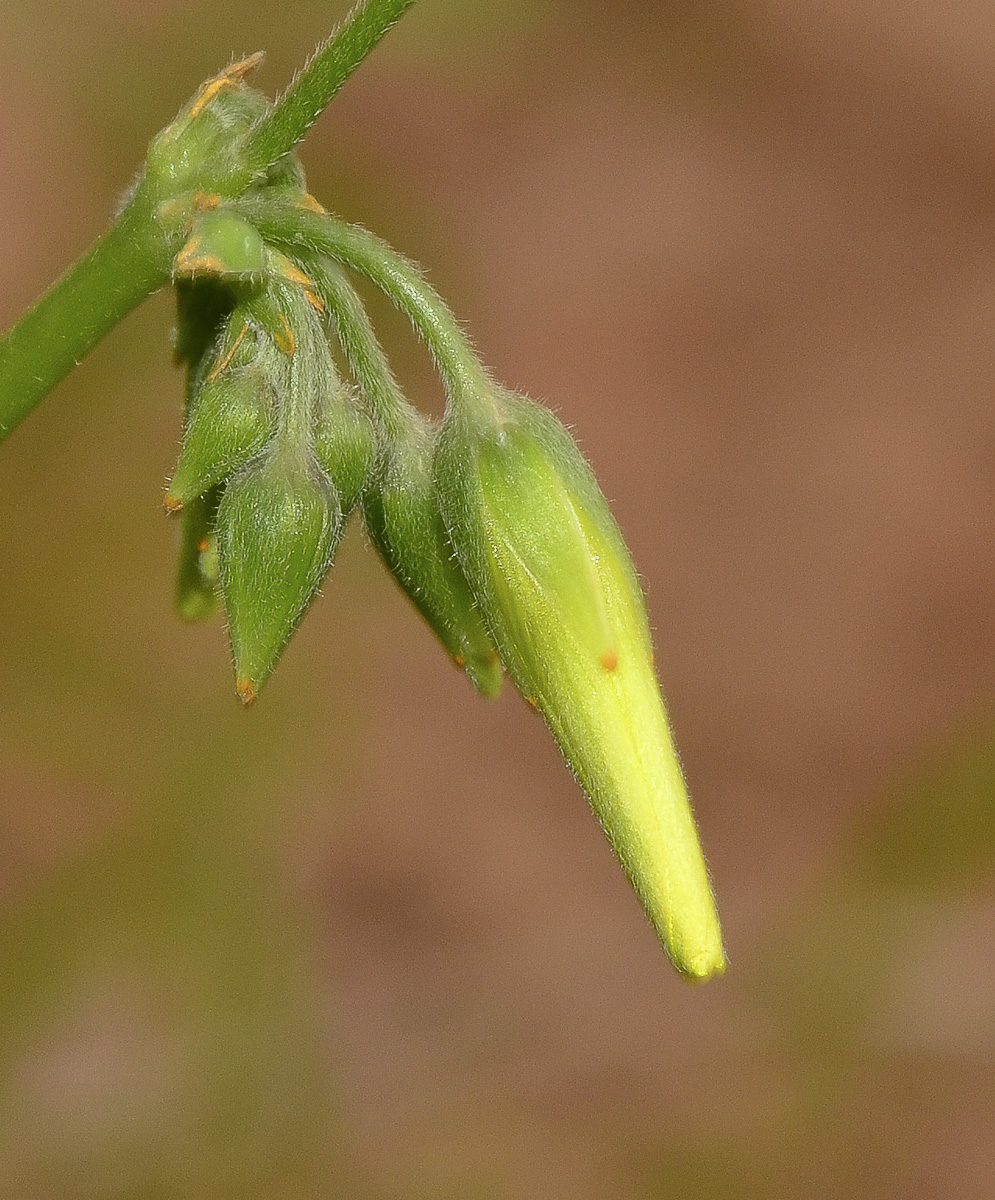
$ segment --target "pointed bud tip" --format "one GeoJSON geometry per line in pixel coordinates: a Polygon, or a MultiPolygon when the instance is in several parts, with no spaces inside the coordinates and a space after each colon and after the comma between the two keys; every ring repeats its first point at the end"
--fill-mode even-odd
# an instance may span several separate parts
{"type": "Polygon", "coordinates": [[[527,701],[543,715],[595,811],[675,968],[688,980],[700,983],[724,973],[725,957],[707,871],[652,663],[648,624],[637,575],[604,496],[568,432],[549,411],[509,395],[490,421],[483,404],[472,420],[452,417],[443,423],[434,460],[436,492],[454,550],[510,674],[527,701]]]}
{"type": "Polygon", "coordinates": [[[305,193],[303,198],[300,202],[300,207],[305,210],[321,215],[327,215],[327,210],[309,193],[305,193]]]}
{"type": "Polygon", "coordinates": [[[463,654],[458,653],[452,656],[452,661],[459,670],[466,674],[479,694],[487,699],[497,699],[501,694],[503,682],[503,671],[497,651],[484,655],[477,655],[469,662],[463,654]]]}
{"type": "Polygon", "coordinates": [[[265,51],[257,51],[229,65],[221,74],[223,78],[235,81],[241,81],[264,62],[266,55],[265,51]]]}
{"type": "Polygon", "coordinates": [[[182,511],[184,507],[182,500],[178,499],[172,493],[168,493],[164,498],[164,509],[167,515],[173,515],[182,511]]]}
{"type": "Polygon", "coordinates": [[[699,956],[691,962],[680,965],[678,969],[688,982],[695,984],[701,984],[720,977],[725,974],[727,963],[724,953],[720,950],[717,954],[704,954],[699,956]]]}
{"type": "Polygon", "coordinates": [[[256,700],[258,694],[253,682],[245,677],[239,677],[236,681],[235,691],[244,706],[248,706],[256,700]]]}

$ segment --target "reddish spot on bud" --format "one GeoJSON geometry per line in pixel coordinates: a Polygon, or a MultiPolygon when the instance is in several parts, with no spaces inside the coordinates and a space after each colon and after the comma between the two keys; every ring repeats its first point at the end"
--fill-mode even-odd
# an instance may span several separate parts
{"type": "Polygon", "coordinates": [[[200,539],[197,544],[198,553],[204,553],[209,549],[210,543],[209,539],[205,536],[200,539]]]}
{"type": "Polygon", "coordinates": [[[286,259],[283,259],[281,263],[281,273],[283,277],[305,288],[313,287],[313,283],[309,276],[304,272],[286,259]]]}
{"type": "Polygon", "coordinates": [[[164,507],[168,515],[180,512],[183,508],[183,503],[168,493],[164,499],[164,507]]]}
{"type": "Polygon", "coordinates": [[[233,83],[241,82],[244,78],[258,67],[265,60],[265,52],[257,51],[243,59],[231,64],[220,73],[222,78],[233,83]]]}
{"type": "Polygon", "coordinates": [[[255,700],[257,695],[253,682],[246,678],[241,677],[236,680],[236,693],[243,704],[247,706],[255,700]]]}
{"type": "Polygon", "coordinates": [[[457,667],[461,668],[461,669],[465,667],[465,660],[464,656],[460,655],[455,655],[453,660],[457,667]]]}
{"type": "Polygon", "coordinates": [[[195,260],[199,252],[202,245],[202,238],[197,234],[193,234],[181,249],[175,261],[175,265],[177,269],[185,269],[189,260],[195,260]]]}
{"type": "Polygon", "coordinates": [[[618,667],[618,656],[616,651],[613,649],[604,653],[601,657],[601,663],[605,670],[611,672],[615,671],[618,667]]]}

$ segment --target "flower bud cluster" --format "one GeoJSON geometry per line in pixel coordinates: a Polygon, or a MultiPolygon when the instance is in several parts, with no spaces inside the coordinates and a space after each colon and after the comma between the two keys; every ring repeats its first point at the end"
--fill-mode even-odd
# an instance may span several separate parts
{"type": "MultiPolygon", "coordinates": [[[[721,974],[726,962],[708,876],[658,685],[642,592],[625,544],[592,472],[567,431],[548,409],[492,384],[448,311],[412,266],[367,234],[331,219],[307,193],[299,165],[290,155],[234,198],[194,191],[183,209],[185,239],[173,263],[178,300],[177,358],[188,366],[183,444],[164,502],[184,519],[176,598],[183,617],[199,620],[213,613],[219,591],[227,613],[238,695],[247,703],[256,697],[323,582],[349,515],[360,508],[372,544],[447,651],[483,695],[497,696],[504,668],[545,721],[585,793],[674,964],[691,980],[721,974]],[[448,391],[443,422],[427,420],[404,399],[343,265],[362,272],[398,304],[430,345],[448,391]]],[[[248,94],[237,65],[212,82],[153,147],[149,169],[182,181],[191,161],[225,129],[252,121],[260,103],[248,94]]]]}
{"type": "Polygon", "coordinates": [[[177,349],[189,368],[183,443],[164,501],[168,511],[184,513],[177,598],[181,613],[190,620],[210,616],[218,588],[227,613],[238,695],[246,703],[257,696],[319,588],[331,564],[347,516],[357,505],[373,466],[377,444],[373,427],[337,373],[324,327],[325,307],[309,276],[220,203],[193,218],[188,238],[173,264],[180,297],[177,349]]]}

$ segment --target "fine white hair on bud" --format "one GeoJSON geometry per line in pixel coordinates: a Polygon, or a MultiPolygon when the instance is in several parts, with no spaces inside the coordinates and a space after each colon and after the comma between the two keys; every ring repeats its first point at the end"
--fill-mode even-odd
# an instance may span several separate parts
{"type": "Polygon", "coordinates": [[[271,450],[242,469],[226,487],[217,516],[220,579],[228,617],[238,696],[247,704],[255,699],[316,593],[331,564],[343,524],[337,494],[316,463],[293,446],[278,442],[271,450]]]}

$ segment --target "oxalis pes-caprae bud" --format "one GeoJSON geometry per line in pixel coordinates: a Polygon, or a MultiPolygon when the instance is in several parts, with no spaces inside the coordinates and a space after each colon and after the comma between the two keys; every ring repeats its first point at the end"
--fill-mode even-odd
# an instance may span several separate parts
{"type": "Polygon", "coordinates": [[[323,405],[339,386],[328,346],[314,311],[314,300],[296,277],[288,281],[285,264],[278,263],[282,278],[273,281],[273,299],[279,327],[285,327],[283,350],[287,363],[278,398],[277,430],[271,443],[229,481],[219,506],[217,519],[219,568],[235,668],[237,693],[246,704],[255,699],[320,586],[332,562],[344,521],[339,492],[314,455],[314,426],[323,405]]]}
{"type": "Polygon", "coordinates": [[[707,872],[653,666],[652,648],[641,590],[625,545],[593,474],[567,431],[549,411],[530,401],[495,389],[487,401],[463,412],[450,405],[436,452],[436,486],[451,540],[511,676],[524,695],[538,708],[590,802],[675,966],[691,980],[705,980],[725,970],[722,941],[707,872]]]}
{"type": "Polygon", "coordinates": [[[220,502],[217,519],[219,567],[236,675],[236,691],[244,703],[253,701],[272,670],[330,567],[342,526],[341,509],[334,488],[307,449],[277,438],[273,446],[231,479],[220,502]]]}
{"type": "Polygon", "coordinates": [[[266,278],[267,254],[262,238],[250,224],[236,215],[219,208],[209,208],[195,221],[189,238],[174,260],[173,273],[176,279],[194,279],[205,276],[224,283],[234,290],[253,290],[262,286],[266,278]]]}
{"type": "Polygon", "coordinates": [[[286,368],[282,356],[265,334],[250,325],[242,309],[236,308],[220,342],[214,366],[190,400],[181,454],[165,498],[166,509],[177,510],[233,474],[264,446],[275,430],[276,400],[286,368]]]}
{"type": "Polygon", "coordinates": [[[711,889],[657,680],[642,593],[625,545],[596,481],[570,435],[548,409],[493,385],[446,307],[413,266],[364,230],[336,221],[307,192],[303,171],[291,152],[224,195],[242,171],[237,144],[270,105],[244,84],[248,59],[210,80],[150,149],[148,173],[173,195],[156,210],[181,245],[173,264],[178,297],[177,357],[188,369],[183,447],[167,495],[167,508],[184,511],[176,605],[190,621],[210,616],[220,591],[227,614],[238,695],[247,702],[256,698],[330,568],[346,517],[359,506],[374,547],[451,656],[484,695],[497,696],[505,667],[521,692],[542,713],[678,971],[698,982],[722,973],[726,963],[711,889]],[[406,403],[347,271],[361,272],[399,306],[428,344],[447,388],[447,406],[441,426],[406,403]],[[337,340],[351,382],[342,381],[328,339],[337,340]]]}
{"type": "Polygon", "coordinates": [[[431,423],[414,411],[399,413],[377,476],[368,489],[364,504],[364,518],[371,540],[398,582],[429,624],[458,667],[462,667],[480,693],[493,699],[501,691],[502,671],[499,655],[454,553],[433,486],[432,466],[435,443],[431,423]]]}

